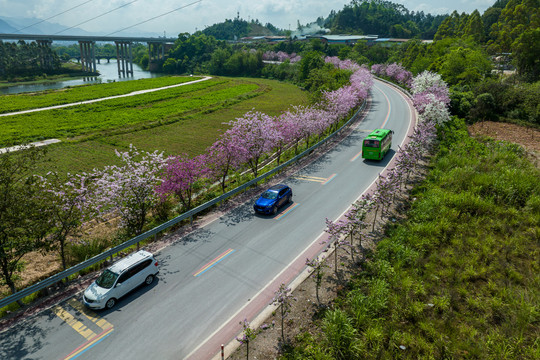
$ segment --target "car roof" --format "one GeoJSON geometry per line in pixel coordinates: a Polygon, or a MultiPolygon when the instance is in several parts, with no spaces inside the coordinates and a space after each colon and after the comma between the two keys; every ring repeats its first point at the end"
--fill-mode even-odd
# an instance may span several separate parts
{"type": "Polygon", "coordinates": [[[122,259],[116,263],[109,267],[109,270],[117,274],[122,273],[126,269],[135,264],[143,260],[143,259],[152,258],[153,256],[151,253],[144,250],[140,250],[133,253],[122,259]]]}
{"type": "Polygon", "coordinates": [[[283,184],[279,184],[275,185],[269,188],[268,190],[273,191],[278,191],[285,188],[288,188],[288,186],[283,184]]]}

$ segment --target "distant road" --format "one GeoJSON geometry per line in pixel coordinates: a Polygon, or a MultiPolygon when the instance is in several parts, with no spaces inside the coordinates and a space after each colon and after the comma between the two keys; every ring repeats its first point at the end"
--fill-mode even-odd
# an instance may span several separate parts
{"type": "Polygon", "coordinates": [[[201,79],[183,83],[179,84],[166,86],[164,87],[149,89],[135,91],[127,94],[118,95],[95,99],[89,100],[66,104],[52,106],[48,107],[33,109],[7,113],[0,114],[0,117],[5,116],[11,116],[16,115],[36,112],[62,108],[75,106],[80,105],[94,103],[114,99],[132,96],[164,90],[181,86],[188,85],[208,80],[213,77],[207,76],[201,79]]]}

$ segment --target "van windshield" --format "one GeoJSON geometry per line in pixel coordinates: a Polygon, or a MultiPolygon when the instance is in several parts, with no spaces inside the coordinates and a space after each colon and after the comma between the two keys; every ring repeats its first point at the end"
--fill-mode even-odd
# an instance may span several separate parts
{"type": "Polygon", "coordinates": [[[96,284],[101,287],[109,289],[113,286],[115,282],[118,277],[118,274],[114,273],[108,269],[102,273],[96,281],[96,284]]]}

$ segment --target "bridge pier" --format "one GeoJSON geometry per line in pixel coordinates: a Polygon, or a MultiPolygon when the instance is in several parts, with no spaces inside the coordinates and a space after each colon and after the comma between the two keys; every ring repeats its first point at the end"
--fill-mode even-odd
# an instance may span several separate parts
{"type": "Polygon", "coordinates": [[[159,63],[163,61],[164,61],[165,55],[165,43],[161,42],[147,42],[148,46],[149,56],[149,69],[150,71],[154,71],[158,69],[159,67],[159,63]]]}
{"type": "Polygon", "coordinates": [[[97,72],[96,60],[95,53],[95,41],[79,41],[81,57],[81,65],[83,71],[92,72],[97,72]]]}
{"type": "Polygon", "coordinates": [[[117,60],[118,72],[119,76],[124,76],[124,77],[129,75],[133,76],[133,70],[132,47],[132,42],[128,41],[115,41],[117,53],[117,60]]]}

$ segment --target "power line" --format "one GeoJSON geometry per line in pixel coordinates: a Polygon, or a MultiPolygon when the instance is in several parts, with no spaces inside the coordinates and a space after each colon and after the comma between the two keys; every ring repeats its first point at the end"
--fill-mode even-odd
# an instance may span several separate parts
{"type": "Polygon", "coordinates": [[[94,0],[89,0],[85,2],[75,6],[69,9],[57,14],[27,26],[22,28],[18,30],[15,31],[18,32],[19,32],[30,27],[34,26],[46,21],[63,14],[81,6],[93,1],[94,0]]]}
{"type": "Polygon", "coordinates": [[[60,31],[54,34],[55,35],[56,35],[65,31],[81,25],[91,21],[108,14],[119,9],[129,5],[139,0],[135,0],[131,2],[120,6],[116,8],[101,14],[97,16],[80,23],[67,28],[60,31]]]}
{"type": "Polygon", "coordinates": [[[117,33],[131,28],[136,26],[150,21],[169,14],[176,11],[187,7],[198,3],[202,2],[202,0],[199,0],[180,7],[167,12],[157,16],[151,18],[122,29],[116,31],[106,35],[104,36],[109,36],[117,33]]]}

